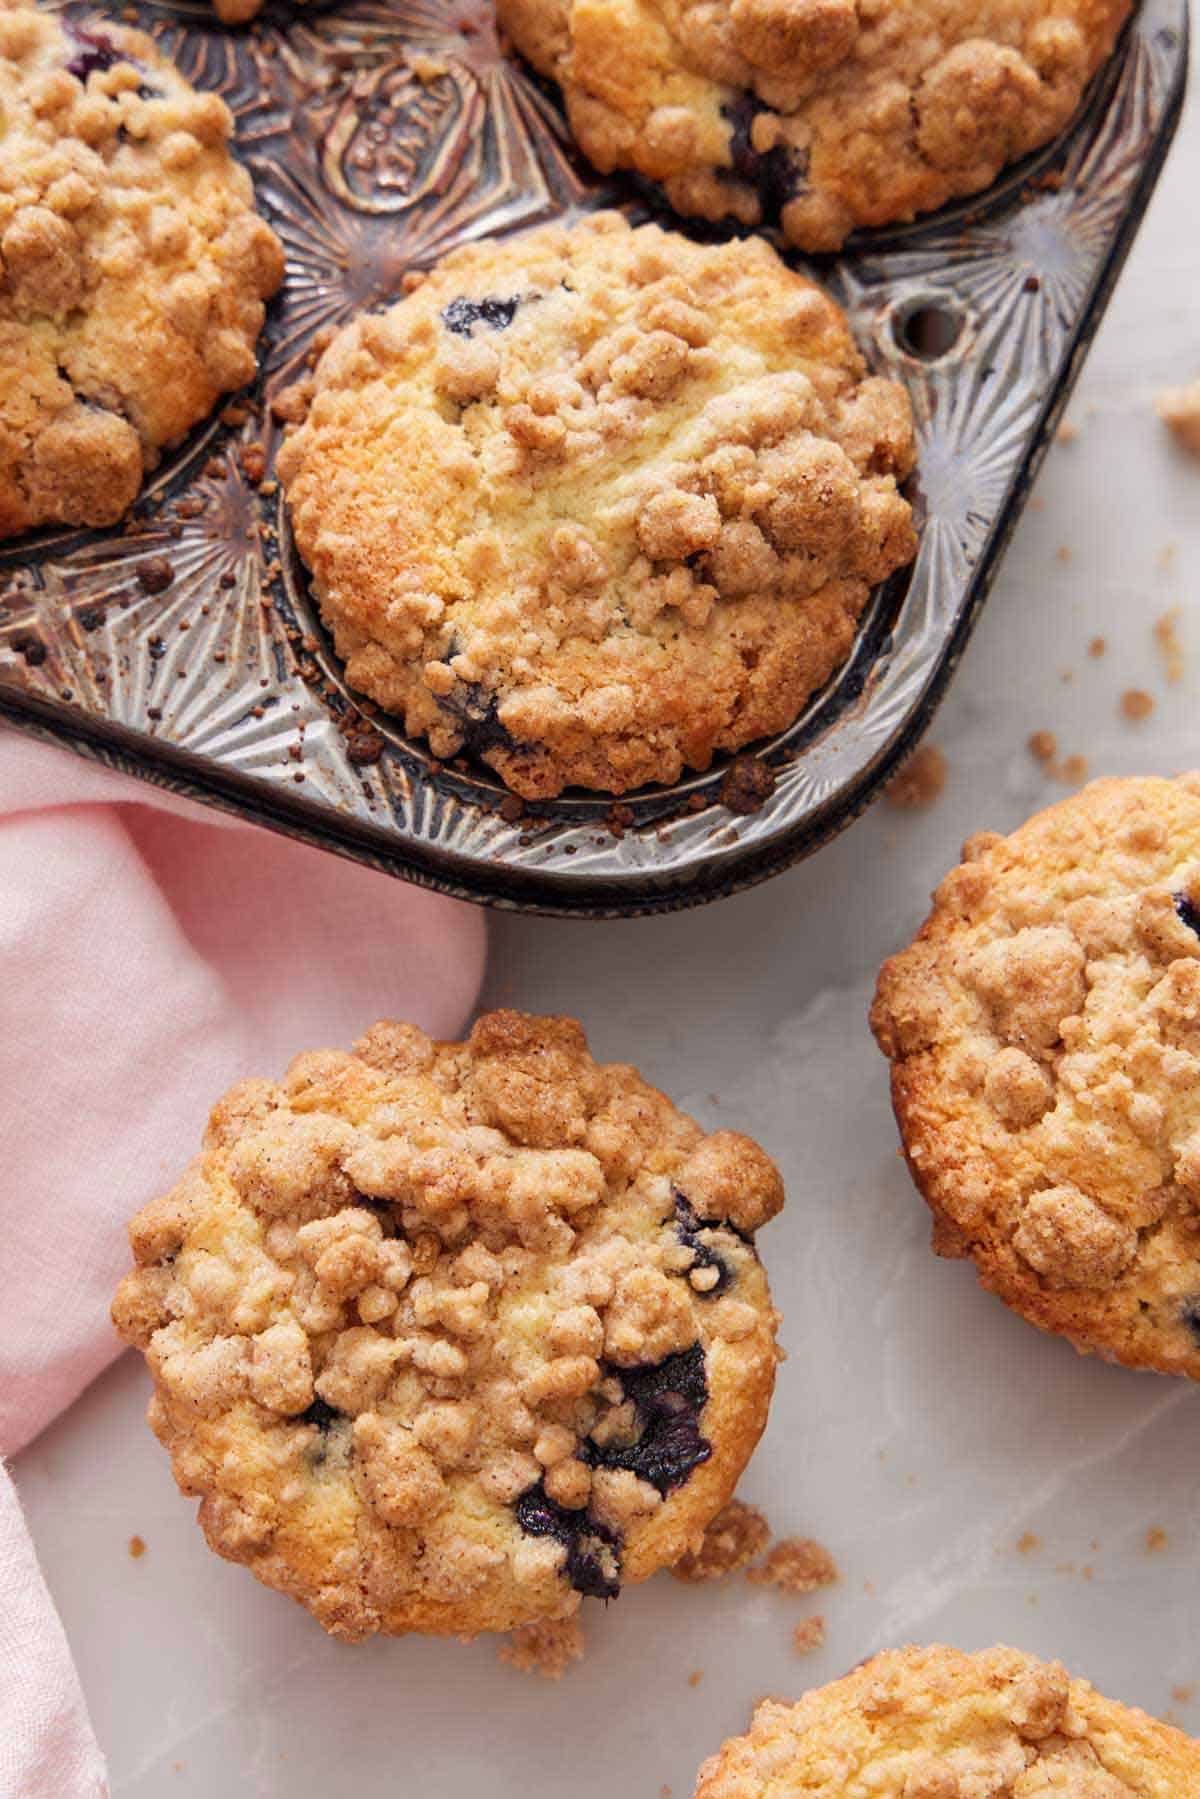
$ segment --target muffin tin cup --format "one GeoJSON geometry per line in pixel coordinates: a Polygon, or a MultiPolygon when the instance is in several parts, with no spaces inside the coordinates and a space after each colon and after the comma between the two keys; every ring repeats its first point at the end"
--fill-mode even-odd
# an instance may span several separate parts
{"type": "Polygon", "coordinates": [[[1145,209],[1179,117],[1187,71],[1187,0],[1145,0],[1069,132],[978,199],[910,226],[857,237],[809,270],[842,305],[874,371],[903,380],[913,400],[919,463],[910,488],[921,540],[915,564],[872,595],[849,659],[790,729],[737,761],[620,798],[576,792],[523,807],[487,769],[443,763],[349,690],[311,595],[272,470],[281,432],[272,404],[306,369],[315,334],[396,297],[405,273],[427,267],[454,245],[606,204],[646,216],[646,200],[629,184],[598,180],[574,155],[552,95],[499,45],[486,8],[412,0],[348,0],[344,7],[269,10],[245,33],[219,30],[206,4],[135,11],[193,82],[220,90],[237,118],[239,151],[288,254],[288,281],[269,314],[260,380],[164,461],[125,527],[109,533],[46,532],[0,546],[0,717],[167,788],[434,889],[496,906],[577,916],[639,915],[699,904],[758,882],[815,850],[859,814],[923,732],[957,664],[1145,209]]]}

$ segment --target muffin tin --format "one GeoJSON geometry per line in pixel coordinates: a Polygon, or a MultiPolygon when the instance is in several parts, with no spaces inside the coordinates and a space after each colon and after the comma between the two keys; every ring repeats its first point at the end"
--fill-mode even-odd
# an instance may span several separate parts
{"type": "Polygon", "coordinates": [[[281,433],[271,403],[305,368],[315,333],[396,295],[405,272],[427,266],[455,244],[602,204],[648,210],[632,186],[597,180],[574,156],[553,96],[500,48],[486,7],[421,0],[349,0],[339,7],[268,10],[248,32],[223,32],[200,0],[176,9],[144,4],[121,14],[153,33],[194,83],[219,89],[238,118],[238,146],[288,254],[288,282],[270,312],[258,390],[207,422],[157,471],[127,528],[110,533],[43,532],[0,547],[0,714],[12,723],[177,791],[443,892],[510,908],[595,916],[649,913],[700,903],[759,881],[820,846],[860,812],[921,734],[958,661],[1147,203],[1178,119],[1187,73],[1187,0],[1145,0],[1069,133],[978,200],[903,229],[861,235],[811,270],[843,306],[873,369],[905,381],[916,413],[920,461],[911,489],[921,535],[916,563],[873,595],[849,660],[791,728],[747,759],[619,799],[579,793],[523,808],[487,770],[439,762],[348,691],[295,551],[271,466],[281,433]]]}

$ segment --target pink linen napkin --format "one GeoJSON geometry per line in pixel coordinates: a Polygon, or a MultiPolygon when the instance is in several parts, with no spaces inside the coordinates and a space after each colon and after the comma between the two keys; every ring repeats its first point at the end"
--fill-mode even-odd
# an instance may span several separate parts
{"type": "MultiPolygon", "coordinates": [[[[4,1303],[0,1310],[0,1456],[13,1454],[74,1398],[119,1351],[107,1317],[111,1294],[128,1261],[124,1223],[181,1170],[195,1149],[210,1105],[236,1078],[279,1071],[299,1049],[348,1043],[378,1017],[401,1016],[438,1035],[455,1035],[476,999],[484,961],[484,923],[479,912],[221,815],[12,733],[0,733],[0,1140],[4,1147],[0,1210],[4,1303]]],[[[0,1464],[0,1797],[6,1799],[92,1799],[104,1792],[103,1771],[62,1633],[45,1591],[12,1489],[0,1464]]]]}

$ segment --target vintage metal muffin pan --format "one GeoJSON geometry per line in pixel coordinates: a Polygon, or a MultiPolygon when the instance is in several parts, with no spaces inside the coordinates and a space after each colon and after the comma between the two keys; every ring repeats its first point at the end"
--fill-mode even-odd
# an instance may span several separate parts
{"type": "Polygon", "coordinates": [[[160,468],[124,531],[40,533],[0,548],[0,716],[148,779],[428,886],[499,905],[598,916],[658,911],[701,902],[758,881],[819,846],[858,813],[922,731],[957,661],[1146,205],[1179,115],[1187,69],[1187,0],[1146,0],[1070,133],[971,207],[954,207],[910,228],[862,236],[813,271],[844,306],[872,366],[907,383],[918,423],[919,465],[912,492],[922,535],[916,564],[873,597],[850,660],[790,731],[758,750],[769,789],[754,812],[733,811],[720,798],[729,766],[614,801],[584,793],[521,809],[488,771],[439,764],[380,713],[367,718],[347,689],[310,597],[270,468],[281,433],[270,403],[302,371],[315,333],[398,293],[401,278],[458,243],[602,203],[645,209],[634,187],[596,181],[574,157],[552,95],[503,53],[479,0],[348,0],[342,5],[270,8],[249,32],[221,31],[204,0],[181,7],[145,4],[121,13],[154,33],[193,81],[220,90],[237,116],[240,150],[288,253],[287,286],[270,312],[259,391],[208,422],[160,468]]]}

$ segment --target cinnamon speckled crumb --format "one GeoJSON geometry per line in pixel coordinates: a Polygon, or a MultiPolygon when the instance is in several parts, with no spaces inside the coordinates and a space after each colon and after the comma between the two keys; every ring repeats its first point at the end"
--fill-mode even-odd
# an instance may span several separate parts
{"type": "Polygon", "coordinates": [[[898,810],[917,810],[929,807],[939,798],[945,787],[947,768],[946,758],[941,750],[933,744],[926,743],[919,746],[887,784],[884,791],[887,803],[898,810]]]}
{"type": "Polygon", "coordinates": [[[1120,708],[1122,717],[1131,722],[1142,722],[1154,712],[1155,704],[1154,697],[1143,689],[1128,689],[1121,695],[1120,708]]]}
{"type": "Polygon", "coordinates": [[[795,1626],[792,1635],[793,1650],[800,1655],[805,1655],[813,1652],[824,1645],[826,1638],[825,1620],[821,1614],[814,1614],[803,1620],[795,1626]]]}
{"type": "Polygon", "coordinates": [[[675,1578],[684,1582],[694,1583],[720,1579],[744,1567],[764,1553],[770,1541],[770,1527],[764,1514],[753,1506],[734,1498],[713,1520],[706,1530],[700,1548],[684,1556],[670,1569],[675,1578]]]}
{"type": "Polygon", "coordinates": [[[572,1663],[583,1658],[585,1647],[583,1631],[577,1619],[538,1621],[519,1628],[498,1649],[499,1659],[525,1673],[533,1673],[545,1678],[558,1680],[572,1663]]]}
{"type": "Polygon", "coordinates": [[[1174,683],[1182,677],[1184,666],[1183,648],[1178,635],[1179,612],[1176,607],[1157,618],[1153,628],[1154,639],[1165,661],[1167,680],[1174,683]]]}
{"type": "Polygon", "coordinates": [[[1187,385],[1162,390],[1157,397],[1156,408],[1159,416],[1171,432],[1177,444],[1191,455],[1200,457],[1200,378],[1187,385]]]}
{"type": "Polygon", "coordinates": [[[792,1594],[806,1594],[838,1580],[840,1574],[831,1553],[815,1539],[799,1537],[779,1539],[773,1546],[764,1563],[747,1571],[747,1578],[755,1584],[774,1586],[792,1594]]]}

